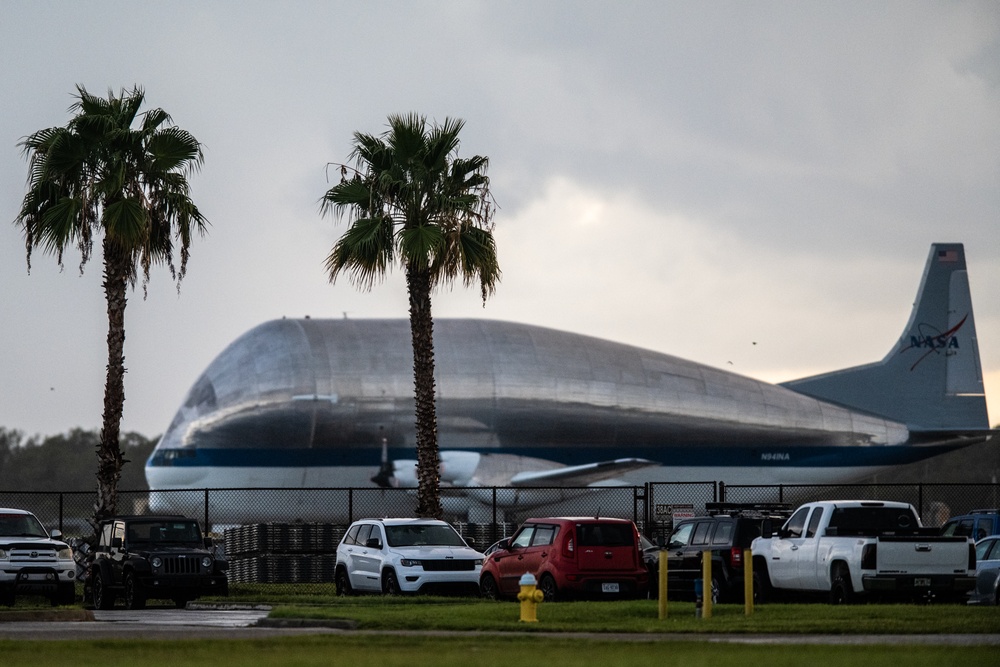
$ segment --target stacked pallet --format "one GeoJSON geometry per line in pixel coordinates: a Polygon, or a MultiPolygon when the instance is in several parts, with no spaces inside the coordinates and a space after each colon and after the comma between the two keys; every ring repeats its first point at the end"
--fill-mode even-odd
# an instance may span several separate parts
{"type": "Polygon", "coordinates": [[[280,523],[270,522],[238,526],[225,530],[224,535],[227,555],[230,561],[230,581],[236,583],[317,583],[332,582],[336,560],[336,548],[346,529],[343,525],[316,523],[280,523]]]}

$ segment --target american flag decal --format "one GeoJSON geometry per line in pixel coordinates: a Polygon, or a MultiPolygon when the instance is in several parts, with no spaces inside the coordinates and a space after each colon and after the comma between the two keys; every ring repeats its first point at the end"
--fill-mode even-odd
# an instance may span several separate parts
{"type": "Polygon", "coordinates": [[[938,262],[957,262],[959,258],[957,250],[939,250],[937,256],[938,254],[938,262]]]}

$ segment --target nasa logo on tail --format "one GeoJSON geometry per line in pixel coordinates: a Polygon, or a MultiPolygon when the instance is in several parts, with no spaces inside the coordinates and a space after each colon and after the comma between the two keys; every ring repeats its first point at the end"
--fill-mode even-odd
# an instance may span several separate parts
{"type": "Polygon", "coordinates": [[[926,349],[927,351],[914,362],[910,368],[911,372],[925,359],[932,353],[939,353],[944,349],[947,355],[960,347],[957,334],[968,318],[967,313],[958,324],[943,333],[928,333],[928,330],[935,332],[937,328],[925,323],[918,324],[918,334],[911,334],[909,345],[900,348],[900,354],[912,349],[926,349]]]}

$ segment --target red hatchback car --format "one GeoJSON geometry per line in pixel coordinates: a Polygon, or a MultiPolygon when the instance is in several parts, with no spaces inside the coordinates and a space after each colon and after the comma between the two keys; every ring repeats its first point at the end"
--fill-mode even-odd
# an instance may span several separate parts
{"type": "Polygon", "coordinates": [[[648,587],[648,572],[644,562],[637,528],[631,520],[608,518],[559,517],[528,519],[511,538],[501,541],[483,565],[480,580],[480,594],[487,598],[515,598],[520,589],[520,578],[527,573],[533,574],[547,601],[552,601],[573,595],[593,597],[637,597],[646,595],[648,587]]]}

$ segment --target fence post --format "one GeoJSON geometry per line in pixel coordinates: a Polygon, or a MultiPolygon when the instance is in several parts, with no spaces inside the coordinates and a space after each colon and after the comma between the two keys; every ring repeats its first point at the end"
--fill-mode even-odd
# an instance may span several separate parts
{"type": "Polygon", "coordinates": [[[497,488],[495,485],[492,489],[492,525],[491,544],[498,540],[497,519],[497,488]]]}
{"type": "Polygon", "coordinates": [[[207,535],[210,531],[209,514],[209,490],[207,487],[204,491],[204,518],[205,532],[207,535]]]}
{"type": "Polygon", "coordinates": [[[60,532],[64,531],[63,523],[64,515],[64,495],[61,491],[59,494],[58,511],[58,524],[60,532]]]}
{"type": "Polygon", "coordinates": [[[651,511],[651,507],[653,495],[653,487],[651,482],[646,482],[644,485],[644,512],[643,519],[645,530],[645,535],[651,538],[653,534],[652,528],[651,511]]]}
{"type": "Polygon", "coordinates": [[[718,490],[719,502],[723,503],[727,502],[726,497],[726,486],[724,482],[720,481],[718,483],[718,490]]]}
{"type": "Polygon", "coordinates": [[[353,487],[347,490],[349,495],[348,520],[348,524],[353,523],[353,487]]]}
{"type": "Polygon", "coordinates": [[[918,514],[921,518],[924,516],[923,503],[923,483],[918,483],[918,514]]]}

